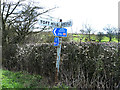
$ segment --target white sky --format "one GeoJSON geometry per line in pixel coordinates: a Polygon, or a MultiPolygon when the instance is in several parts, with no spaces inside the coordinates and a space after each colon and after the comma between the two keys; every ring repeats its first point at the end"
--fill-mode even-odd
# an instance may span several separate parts
{"type": "MultiPolygon", "coordinates": [[[[90,24],[93,29],[97,31],[95,32],[102,31],[104,27],[108,24],[111,24],[113,26],[118,27],[118,3],[120,0],[31,0],[37,2],[39,2],[35,4],[45,7],[46,9],[55,7],[55,6],[60,8],[57,8],[53,10],[46,14],[56,18],[63,19],[63,22],[65,22],[71,19],[72,19],[73,23],[72,30],[71,28],[67,28],[68,30],[68,32],[79,32],[80,29],[82,29],[82,25],[85,24],[90,24]]],[[[28,1],[30,0],[26,0],[28,1]]]]}
{"type": "MultiPolygon", "coordinates": [[[[90,24],[93,29],[97,31],[102,31],[104,27],[108,24],[111,24],[113,26],[118,27],[118,3],[120,0],[40,0],[40,5],[42,5],[46,7],[51,8],[56,6],[60,7],[54,10],[49,13],[48,14],[54,17],[58,18],[62,18],[64,22],[68,20],[72,19],[73,23],[73,24],[72,28],[73,32],[79,32],[80,29],[82,29],[82,24],[90,24]]],[[[68,31],[71,31],[71,29],[68,29],[68,31]]]]}

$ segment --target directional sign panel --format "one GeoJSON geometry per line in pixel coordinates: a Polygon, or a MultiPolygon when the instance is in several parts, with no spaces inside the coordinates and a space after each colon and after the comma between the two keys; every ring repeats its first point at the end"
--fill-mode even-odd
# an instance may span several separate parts
{"type": "Polygon", "coordinates": [[[48,20],[40,19],[39,22],[40,25],[45,26],[55,27],[59,27],[60,22],[56,22],[48,20]]]}
{"type": "Polygon", "coordinates": [[[55,37],[54,40],[54,46],[58,46],[59,44],[59,37],[55,37]]]}
{"type": "Polygon", "coordinates": [[[54,36],[67,37],[67,29],[65,28],[54,28],[53,31],[54,36]]]}
{"type": "Polygon", "coordinates": [[[67,22],[62,22],[62,27],[71,27],[73,23],[72,22],[71,20],[67,22]]]}
{"type": "Polygon", "coordinates": [[[54,27],[60,27],[60,23],[61,23],[61,26],[64,27],[71,27],[73,23],[71,20],[67,21],[68,22],[57,22],[43,19],[39,19],[39,24],[43,26],[48,26],[56,28],[54,27]]]}

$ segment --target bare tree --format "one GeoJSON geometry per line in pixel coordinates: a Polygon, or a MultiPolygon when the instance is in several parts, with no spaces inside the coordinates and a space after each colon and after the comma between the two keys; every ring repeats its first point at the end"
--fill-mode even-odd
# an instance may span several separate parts
{"type": "MultiPolygon", "coordinates": [[[[0,70],[2,67],[2,25],[1,12],[1,6],[0,8],[0,70]]],[[[0,7],[1,5],[1,0],[0,1],[0,7]]],[[[0,82],[0,86],[1,88],[1,84],[0,82]]],[[[1,75],[0,74],[0,76],[1,76],[1,75]]]]}
{"type": "Polygon", "coordinates": [[[112,41],[113,36],[114,37],[117,30],[117,28],[110,26],[112,25],[108,25],[104,28],[102,29],[106,31],[107,31],[107,35],[109,38],[109,42],[112,41]]]}
{"type": "Polygon", "coordinates": [[[100,43],[103,38],[104,34],[103,32],[98,32],[97,37],[97,38],[99,41],[100,43]]]}
{"type": "Polygon", "coordinates": [[[82,28],[80,31],[82,35],[80,35],[80,44],[82,40],[83,40],[85,32],[82,28]]]}
{"type": "Polygon", "coordinates": [[[48,12],[53,9],[54,9],[54,8],[39,12],[37,11],[44,8],[42,8],[42,7],[34,5],[30,3],[28,5],[23,2],[25,1],[20,0],[19,1],[15,3],[16,2],[4,2],[1,4],[2,12],[1,10],[2,14],[1,13],[2,21],[2,33],[3,31],[2,38],[2,62],[5,68],[6,66],[6,69],[8,65],[11,66],[10,68],[12,68],[12,65],[11,63],[14,61],[16,61],[15,56],[17,52],[17,44],[23,44],[25,40],[25,38],[27,35],[31,33],[30,29],[38,20],[38,18],[37,17],[43,14],[48,12]]]}
{"type": "Polygon", "coordinates": [[[118,42],[120,42],[120,27],[118,30],[118,42]]]}
{"type": "Polygon", "coordinates": [[[94,30],[92,29],[90,24],[84,24],[83,26],[83,30],[87,35],[88,33],[88,39],[90,42],[91,38],[91,32],[94,30]]]}
{"type": "Polygon", "coordinates": [[[30,30],[33,25],[36,24],[37,20],[38,21],[37,17],[43,14],[48,12],[53,9],[54,9],[54,8],[46,10],[42,12],[38,12],[38,10],[43,9],[42,7],[36,6],[31,5],[31,2],[29,5],[23,4],[23,0],[19,0],[17,3],[11,2],[7,3],[9,2],[3,2],[2,7],[2,19],[3,35],[3,42],[6,43],[13,43],[11,42],[17,43],[21,41],[25,38],[26,35],[30,34],[30,30]],[[12,36],[12,38],[9,37],[12,36]],[[13,35],[10,34],[12,33],[13,35]]]}
{"type": "MultiPolygon", "coordinates": [[[[1,11],[1,6],[0,8],[0,46],[2,46],[2,24],[1,11]]],[[[0,1],[0,7],[1,5],[1,0],[0,1]]]]}

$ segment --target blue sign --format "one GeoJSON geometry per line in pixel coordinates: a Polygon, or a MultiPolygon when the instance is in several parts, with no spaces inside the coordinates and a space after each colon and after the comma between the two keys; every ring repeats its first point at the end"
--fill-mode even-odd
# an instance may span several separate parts
{"type": "Polygon", "coordinates": [[[54,28],[52,32],[53,32],[54,36],[67,37],[67,29],[65,28],[54,28]]]}
{"type": "Polygon", "coordinates": [[[58,46],[59,44],[59,37],[55,37],[54,40],[54,46],[58,46]]]}

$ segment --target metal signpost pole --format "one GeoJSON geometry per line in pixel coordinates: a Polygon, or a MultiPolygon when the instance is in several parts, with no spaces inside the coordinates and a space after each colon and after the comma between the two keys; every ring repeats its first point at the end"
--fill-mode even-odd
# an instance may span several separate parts
{"type": "Polygon", "coordinates": [[[39,22],[39,24],[43,26],[47,26],[54,27],[53,31],[52,31],[54,35],[54,36],[58,36],[54,38],[54,46],[57,46],[57,54],[56,67],[55,79],[55,83],[58,83],[58,77],[59,71],[60,57],[61,49],[62,41],[62,37],[67,37],[67,29],[65,28],[61,28],[64,27],[71,27],[72,25],[72,21],[62,22],[62,19],[60,19],[60,22],[56,22],[43,19],[40,19],[39,22]]]}
{"type": "MultiPolygon", "coordinates": [[[[60,42],[57,48],[57,57],[56,66],[56,70],[55,83],[57,84],[58,83],[58,79],[59,69],[60,59],[61,47],[62,42],[62,38],[60,36],[59,40],[60,42]]],[[[60,19],[60,28],[62,28],[62,19],[60,19]]]]}

